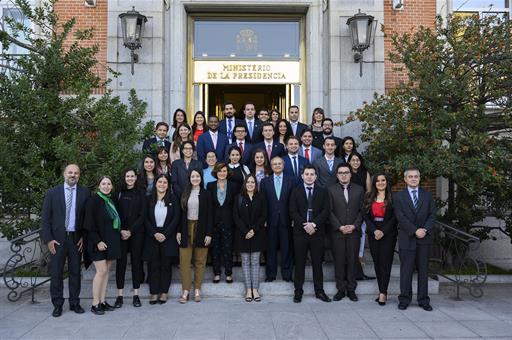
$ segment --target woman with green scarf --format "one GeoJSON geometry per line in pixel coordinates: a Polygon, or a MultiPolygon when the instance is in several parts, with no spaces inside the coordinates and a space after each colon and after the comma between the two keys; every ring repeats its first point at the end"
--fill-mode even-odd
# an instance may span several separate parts
{"type": "Polygon", "coordinates": [[[93,261],[96,271],[93,281],[93,295],[91,311],[97,315],[103,315],[106,311],[110,311],[114,310],[113,306],[109,304],[105,301],[108,279],[108,275],[112,261],[121,257],[120,217],[111,198],[111,194],[113,187],[111,178],[107,176],[102,176],[99,182],[97,193],[88,200],[85,211],[85,219],[84,224],[85,228],[88,232],[88,242],[87,249],[90,259],[93,261]]]}

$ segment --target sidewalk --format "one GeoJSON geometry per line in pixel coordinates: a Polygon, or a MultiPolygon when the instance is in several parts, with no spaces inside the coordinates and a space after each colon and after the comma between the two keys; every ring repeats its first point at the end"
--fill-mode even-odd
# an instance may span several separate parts
{"type": "Polygon", "coordinates": [[[432,297],[433,312],[426,312],[413,304],[405,311],[397,310],[396,296],[391,296],[388,304],[382,308],[375,303],[373,295],[360,295],[360,302],[352,302],[345,298],[339,302],[323,303],[310,296],[305,297],[301,304],[294,304],[291,297],[269,297],[258,303],[248,303],[239,298],[206,298],[200,303],[190,302],[186,305],[180,305],[175,296],[165,305],[150,306],[145,299],[141,308],[131,307],[131,297],[125,298],[125,307],[102,316],[96,316],[89,312],[90,299],[82,300],[82,306],[87,310],[85,314],[79,315],[69,311],[66,303],[63,315],[59,318],[51,318],[52,307],[49,299],[43,299],[49,292],[39,291],[37,295],[40,303],[32,304],[27,297],[16,303],[7,302],[5,289],[0,289],[0,339],[117,339],[121,338],[138,339],[343,339],[413,338],[418,339],[473,339],[477,338],[494,339],[512,339],[512,297],[510,284],[486,288],[485,297],[477,300],[464,295],[464,301],[454,301],[446,291],[432,297]]]}

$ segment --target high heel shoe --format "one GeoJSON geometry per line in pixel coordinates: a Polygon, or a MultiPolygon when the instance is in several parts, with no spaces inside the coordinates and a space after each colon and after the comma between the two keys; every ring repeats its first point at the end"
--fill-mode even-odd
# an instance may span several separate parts
{"type": "Polygon", "coordinates": [[[198,289],[196,289],[195,292],[194,301],[197,302],[201,302],[201,291],[198,289]]]}
{"type": "Polygon", "coordinates": [[[380,294],[378,298],[376,300],[380,306],[384,306],[386,305],[387,295],[385,294],[380,294]],[[384,301],[381,301],[380,297],[382,296],[380,295],[384,296],[384,301]]]}
{"type": "Polygon", "coordinates": [[[186,304],[188,302],[189,298],[189,291],[185,291],[187,290],[183,291],[182,295],[180,296],[179,301],[182,304],[186,304]]]}
{"type": "Polygon", "coordinates": [[[151,305],[154,305],[158,303],[158,296],[156,295],[151,295],[151,297],[149,301],[150,306],[151,305]]]}

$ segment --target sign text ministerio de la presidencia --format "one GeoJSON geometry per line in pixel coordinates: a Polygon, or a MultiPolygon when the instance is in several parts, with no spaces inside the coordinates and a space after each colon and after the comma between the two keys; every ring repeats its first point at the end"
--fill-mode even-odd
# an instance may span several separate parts
{"type": "Polygon", "coordinates": [[[267,62],[241,61],[194,61],[194,83],[264,83],[287,84],[300,82],[300,66],[298,61],[271,61],[267,62]]]}

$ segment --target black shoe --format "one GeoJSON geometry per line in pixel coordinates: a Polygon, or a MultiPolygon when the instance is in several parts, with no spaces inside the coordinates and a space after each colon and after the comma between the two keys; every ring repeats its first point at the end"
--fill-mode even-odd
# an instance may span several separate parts
{"type": "Polygon", "coordinates": [[[295,291],[293,299],[294,304],[295,303],[300,303],[302,300],[303,292],[297,291],[295,291]]]}
{"type": "Polygon", "coordinates": [[[422,308],[426,311],[432,311],[433,309],[431,305],[427,303],[427,304],[419,306],[422,308]]]}
{"type": "Polygon", "coordinates": [[[214,275],[214,277],[212,281],[212,282],[216,284],[220,282],[220,275],[214,275]]]}
{"type": "Polygon", "coordinates": [[[134,295],[133,298],[133,306],[136,307],[141,307],[141,303],[140,299],[138,295],[134,295]]]}
{"type": "Polygon", "coordinates": [[[123,304],[123,296],[118,296],[115,301],[114,308],[121,308],[123,304]]]}
{"type": "Polygon", "coordinates": [[[343,299],[346,295],[344,291],[339,291],[339,289],[335,295],[334,294],[333,301],[339,301],[343,299]]]}
{"type": "Polygon", "coordinates": [[[231,275],[227,275],[225,279],[226,283],[230,284],[233,283],[233,279],[231,275]]]}
{"type": "Polygon", "coordinates": [[[105,313],[105,311],[103,309],[102,304],[97,304],[99,305],[93,306],[95,305],[91,306],[91,312],[95,314],[96,315],[104,315],[105,313]]]}
{"type": "Polygon", "coordinates": [[[81,314],[85,312],[85,310],[78,304],[74,305],[70,305],[70,310],[76,312],[74,313],[81,314]]]}
{"type": "Polygon", "coordinates": [[[157,304],[159,300],[158,299],[156,300],[150,300],[149,303],[151,305],[156,305],[157,304]]]}
{"type": "Polygon", "coordinates": [[[275,277],[273,278],[267,278],[266,277],[265,282],[271,282],[275,281],[275,277]]]}
{"type": "Polygon", "coordinates": [[[331,302],[331,299],[324,293],[326,292],[321,291],[316,293],[315,292],[315,297],[320,300],[324,302],[331,302]]]}
{"type": "Polygon", "coordinates": [[[60,317],[62,314],[63,309],[62,306],[54,306],[54,311],[53,309],[52,316],[55,317],[60,317]]]}
{"type": "Polygon", "coordinates": [[[100,304],[100,305],[104,312],[105,311],[113,311],[115,309],[114,306],[111,305],[105,301],[101,303],[100,304]]]}
{"type": "Polygon", "coordinates": [[[292,279],[287,277],[282,279],[286,282],[292,282],[292,279]]]}
{"type": "Polygon", "coordinates": [[[350,300],[354,302],[358,301],[358,298],[355,292],[353,291],[348,291],[348,294],[347,294],[350,300]]]}
{"type": "Polygon", "coordinates": [[[372,280],[376,279],[376,277],[370,276],[368,276],[364,274],[362,280],[372,280]]]}
{"type": "Polygon", "coordinates": [[[406,310],[408,306],[406,304],[400,303],[399,302],[398,309],[401,310],[406,310]]]}

